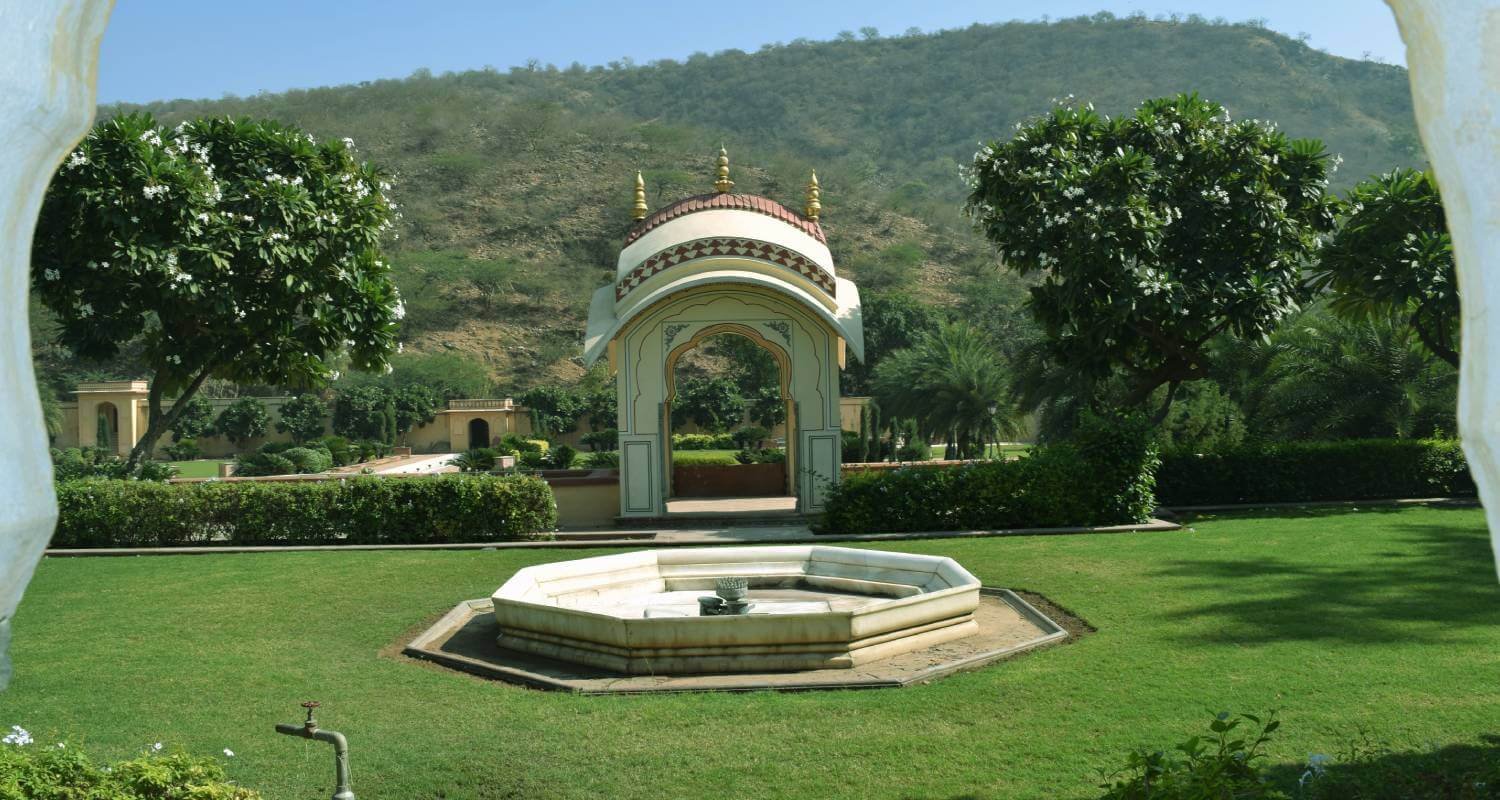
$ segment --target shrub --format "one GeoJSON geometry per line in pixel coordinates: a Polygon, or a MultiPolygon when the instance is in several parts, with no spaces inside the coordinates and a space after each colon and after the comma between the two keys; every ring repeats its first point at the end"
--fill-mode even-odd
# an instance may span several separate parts
{"type": "Polygon", "coordinates": [[[75,747],[0,746],[0,796],[8,798],[68,798],[110,800],[158,800],[164,798],[191,798],[195,800],[259,800],[261,794],[229,782],[222,766],[215,759],[194,757],[179,752],[167,755],[152,754],[102,767],[95,764],[75,747]]]}
{"type": "Polygon", "coordinates": [[[746,449],[738,451],[734,455],[735,461],[740,464],[757,464],[784,463],[786,459],[785,451],[777,449],[764,449],[752,450],[746,449]]]}
{"type": "Polygon", "coordinates": [[[194,438],[188,437],[176,441],[172,444],[163,448],[164,453],[171,459],[175,461],[184,461],[196,459],[201,456],[201,449],[194,438]]]}
{"type": "Polygon", "coordinates": [[[616,451],[598,451],[584,454],[582,461],[583,466],[598,469],[619,467],[619,453],[616,451]]]}
{"type": "Polygon", "coordinates": [[[238,477],[256,477],[291,474],[297,471],[296,464],[279,452],[262,449],[253,453],[240,455],[236,459],[236,464],[233,474],[238,477]]]}
{"type": "Polygon", "coordinates": [[[914,442],[907,442],[895,450],[896,461],[925,461],[931,459],[931,449],[924,440],[919,439],[914,442]]]}
{"type": "Polygon", "coordinates": [[[718,465],[731,465],[739,463],[733,453],[719,452],[689,451],[677,451],[672,454],[673,464],[679,466],[718,465]]]}
{"type": "Polygon", "coordinates": [[[580,438],[580,442],[595,452],[616,450],[618,446],[618,431],[612,428],[587,433],[580,438]]]}
{"type": "Polygon", "coordinates": [[[550,488],[541,480],[527,476],[449,475],[401,479],[369,477],[307,482],[210,482],[175,484],[90,480],[58,484],[60,518],[52,543],[54,547],[416,543],[548,538],[556,523],[556,507],[550,488]]]}
{"type": "Polygon", "coordinates": [[[1144,522],[1150,518],[1155,461],[1153,444],[1148,427],[1119,424],[1116,431],[1101,420],[1098,429],[1080,437],[1077,443],[1038,447],[1016,461],[989,461],[946,467],[934,465],[854,472],[830,489],[820,532],[850,533],[1093,526],[1144,522]]]}
{"type": "Polygon", "coordinates": [[[672,446],[674,450],[712,450],[717,449],[724,450],[733,449],[737,446],[731,434],[725,433],[721,434],[672,434],[672,446]]]}
{"type": "Polygon", "coordinates": [[[1101,800],[1209,800],[1213,798],[1233,798],[1237,800],[1269,800],[1287,797],[1262,776],[1258,763],[1266,759],[1264,748],[1280,725],[1273,714],[1264,721],[1250,714],[1231,719],[1226,712],[1215,717],[1210,726],[1211,737],[1193,736],[1171,751],[1142,748],[1131,753],[1113,783],[1105,785],[1101,800]],[[1236,734],[1236,729],[1246,720],[1260,729],[1236,734]]]}
{"type": "Polygon", "coordinates": [[[164,462],[153,461],[143,462],[138,473],[131,475],[125,460],[108,449],[100,447],[53,449],[51,453],[54,467],[54,480],[61,481],[89,478],[135,479],[149,481],[164,481],[176,474],[176,468],[164,462]]]}
{"type": "Polygon", "coordinates": [[[301,394],[283,404],[279,410],[279,418],[275,424],[275,428],[278,432],[289,433],[293,441],[301,443],[309,442],[323,435],[328,411],[326,404],[315,394],[301,394]]]}
{"type": "Polygon", "coordinates": [[[282,452],[281,456],[291,462],[297,473],[306,474],[313,474],[325,472],[332,467],[332,459],[330,453],[325,449],[317,447],[295,447],[282,452]]]}
{"type": "Polygon", "coordinates": [[[463,472],[487,472],[493,469],[499,456],[499,451],[493,448],[475,448],[459,455],[449,461],[463,472]]]}
{"type": "Polygon", "coordinates": [[[767,428],[758,426],[748,426],[731,433],[731,440],[738,449],[745,450],[759,448],[762,442],[769,438],[772,433],[767,428]]]}
{"type": "Polygon", "coordinates": [[[869,455],[869,440],[857,431],[843,430],[841,434],[841,462],[846,463],[860,463],[866,461],[869,455]]]}
{"type": "Polygon", "coordinates": [[[551,468],[563,470],[571,468],[573,462],[577,454],[575,449],[565,444],[561,444],[551,450],[547,462],[551,468]]]}
{"type": "Polygon", "coordinates": [[[269,426],[269,415],[263,403],[251,396],[236,401],[221,412],[214,424],[214,429],[235,444],[241,444],[251,439],[265,435],[269,426]]]}
{"type": "Polygon", "coordinates": [[[355,463],[358,455],[347,438],[335,435],[321,438],[315,443],[328,451],[335,466],[343,466],[355,463]]]}
{"type": "Polygon", "coordinates": [[[1178,506],[1276,502],[1304,502],[1475,495],[1476,490],[1458,442],[1446,440],[1349,440],[1330,442],[1303,442],[1249,445],[1212,453],[1169,452],[1163,456],[1157,482],[1157,496],[1162,505],[1178,506]]]}

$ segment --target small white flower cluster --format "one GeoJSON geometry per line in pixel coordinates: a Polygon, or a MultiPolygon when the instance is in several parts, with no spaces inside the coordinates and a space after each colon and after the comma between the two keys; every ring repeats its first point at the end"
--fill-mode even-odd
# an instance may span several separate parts
{"type": "Polygon", "coordinates": [[[1071,199],[1075,199],[1082,196],[1085,193],[1083,187],[1071,186],[1070,187],[1064,188],[1061,193],[1065,198],[1071,199]]]}
{"type": "Polygon", "coordinates": [[[153,129],[149,129],[140,135],[139,139],[155,147],[162,147],[162,142],[160,135],[153,129]]]}
{"type": "Polygon", "coordinates": [[[88,317],[92,316],[94,311],[90,303],[83,303],[78,308],[79,315],[83,317],[88,317]]]}
{"type": "Polygon", "coordinates": [[[1167,280],[1164,273],[1149,267],[1143,268],[1137,267],[1134,271],[1138,277],[1137,286],[1145,295],[1149,296],[1163,292],[1167,289],[1167,280]]]}
{"type": "Polygon", "coordinates": [[[48,268],[43,271],[45,281],[55,281],[59,279],[60,273],[54,269],[48,268]]]}
{"type": "Polygon", "coordinates": [[[153,184],[143,187],[143,194],[147,200],[153,200],[170,194],[170,187],[158,184],[153,184]]]}
{"type": "Polygon", "coordinates": [[[64,164],[64,169],[71,170],[90,163],[87,157],[80,149],[73,152],[64,164]]]}
{"type": "Polygon", "coordinates": [[[268,238],[272,241],[288,241],[290,237],[286,234],[278,231],[279,232],[271,232],[268,238]]]}
{"type": "Polygon", "coordinates": [[[344,146],[348,149],[355,149],[355,144],[353,139],[349,137],[343,137],[342,142],[344,146]]]}
{"type": "Polygon", "coordinates": [[[9,734],[0,738],[0,742],[18,747],[32,744],[34,741],[30,733],[20,726],[13,725],[9,734]]]}
{"type": "Polygon", "coordinates": [[[406,309],[403,300],[398,299],[393,309],[393,314],[395,318],[399,320],[404,318],[406,315],[406,309]]]}
{"type": "Polygon", "coordinates": [[[1216,184],[1210,189],[1203,189],[1200,194],[1204,199],[1223,204],[1228,205],[1230,201],[1228,192],[1216,184]]]}
{"type": "Polygon", "coordinates": [[[296,176],[288,178],[277,173],[267,170],[263,180],[268,184],[275,184],[295,186],[300,186],[304,182],[302,176],[296,176]]]}

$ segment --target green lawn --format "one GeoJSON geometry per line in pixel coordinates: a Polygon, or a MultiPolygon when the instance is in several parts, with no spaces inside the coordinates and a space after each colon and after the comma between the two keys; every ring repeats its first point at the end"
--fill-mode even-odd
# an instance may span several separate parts
{"type": "Polygon", "coordinates": [[[208,755],[232,748],[232,776],[282,800],[328,796],[331,767],[327,747],[274,735],[273,723],[298,719],[302,699],[322,700],[321,720],[350,736],[355,790],[362,798],[1048,798],[1092,796],[1101,771],[1137,744],[1170,745],[1202,729],[1211,712],[1280,709],[1285,727],[1270,751],[1276,762],[1301,765],[1311,752],[1335,753],[1358,726],[1399,749],[1468,742],[1500,731],[1500,592],[1479,510],[1406,508],[1205,518],[1183,532],[896,542],[882,547],[954,556],[989,584],[1039,591],[1099,627],[1085,639],[927,685],[899,690],[581,698],[493,683],[393,656],[395,645],[462,599],[486,596],[520,566],[606,551],[365,552],[46,560],[15,618],[15,682],[0,697],[0,729],[21,724],[46,743],[62,735],[104,758],[125,757],[158,740],[208,755]]]}
{"type": "Polygon", "coordinates": [[[219,465],[233,460],[219,459],[199,459],[186,461],[174,461],[169,463],[178,469],[177,477],[190,478],[218,477],[219,465]]]}
{"type": "MultiPolygon", "coordinates": [[[[992,444],[986,446],[986,457],[993,458],[1001,457],[1010,458],[1015,458],[1028,452],[1034,445],[1026,443],[1008,443],[998,445],[992,444]]],[[[942,459],[945,454],[946,445],[930,445],[931,459],[942,459]]]]}

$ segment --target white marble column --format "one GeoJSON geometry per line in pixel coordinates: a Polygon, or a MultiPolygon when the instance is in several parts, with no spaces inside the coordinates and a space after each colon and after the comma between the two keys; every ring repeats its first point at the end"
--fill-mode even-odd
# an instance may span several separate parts
{"type": "Polygon", "coordinates": [[[1421,138],[1439,183],[1454,247],[1462,306],[1461,373],[1459,405],[1459,428],[1468,462],[1486,509],[1491,538],[1500,565],[1500,0],[1389,0],[1407,47],[1407,60],[1421,138]]]}
{"type": "Polygon", "coordinates": [[[87,130],[94,115],[98,46],[112,8],[111,0],[0,0],[0,140],[7,150],[0,160],[0,448],[0,618],[0,689],[9,681],[9,622],[52,532],[57,514],[47,442],[32,368],[28,321],[29,260],[35,222],[48,181],[64,157],[87,130]]]}

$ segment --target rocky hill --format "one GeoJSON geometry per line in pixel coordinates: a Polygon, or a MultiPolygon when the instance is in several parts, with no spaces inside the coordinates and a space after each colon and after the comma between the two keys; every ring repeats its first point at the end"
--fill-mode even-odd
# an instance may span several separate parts
{"type": "MultiPolygon", "coordinates": [[[[817,168],[823,187],[824,224],[840,268],[872,292],[905,285],[924,302],[959,308],[1004,334],[1020,322],[1021,285],[995,271],[989,246],[971,235],[959,213],[964,189],[958,173],[981,139],[1006,136],[1015,122],[1048,109],[1051,99],[1072,94],[1108,112],[1124,112],[1144,98],[1192,90],[1224,104],[1236,115],[1275,120],[1293,135],[1319,138],[1345,158],[1336,187],[1394,166],[1421,162],[1404,68],[1331,56],[1256,25],[1100,17],[1050,23],[1011,23],[900,37],[792,43],[641,65],[531,65],[506,72],[477,71],[209,101],[183,100],[101,109],[101,115],[143,107],[166,121],[206,114],[265,115],[294,123],[321,137],[352,137],[363,155],[393,172],[405,217],[390,251],[409,307],[408,350],[461,353],[485,365],[503,391],[515,391],[537,383],[575,380],[589,292],[607,280],[626,228],[633,173],[643,170],[652,207],[709,189],[713,157],[722,141],[730,150],[737,190],[764,194],[799,208],[808,170],[817,168]]],[[[49,348],[43,323],[38,352],[53,373],[78,369],[49,348]]],[[[131,370],[123,363],[100,368],[105,372],[131,370]]]]}

